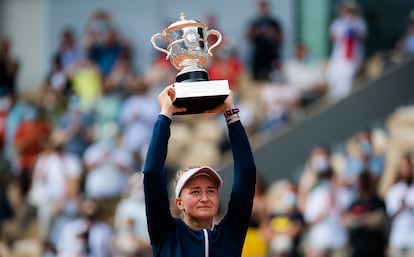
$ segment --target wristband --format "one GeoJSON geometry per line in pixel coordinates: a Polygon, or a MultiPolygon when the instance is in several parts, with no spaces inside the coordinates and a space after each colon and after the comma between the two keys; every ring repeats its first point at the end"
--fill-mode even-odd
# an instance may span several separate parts
{"type": "Polygon", "coordinates": [[[238,114],[240,112],[239,108],[234,108],[232,109],[227,109],[224,113],[225,117],[232,116],[230,115],[238,114]]]}
{"type": "Polygon", "coordinates": [[[232,108],[234,109],[229,109],[224,112],[224,116],[227,124],[230,124],[240,119],[239,114],[238,114],[240,110],[238,109],[240,108],[232,108]]]}

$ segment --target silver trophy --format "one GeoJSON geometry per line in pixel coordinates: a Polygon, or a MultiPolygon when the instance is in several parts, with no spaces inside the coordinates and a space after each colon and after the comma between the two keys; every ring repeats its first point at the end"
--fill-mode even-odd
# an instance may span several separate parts
{"type": "Polygon", "coordinates": [[[212,56],[211,50],[217,47],[221,43],[222,35],[216,30],[209,30],[206,24],[193,20],[187,20],[182,12],[180,20],[171,24],[161,33],[154,34],[151,38],[151,43],[155,49],[166,54],[166,59],[169,59],[174,68],[179,70],[174,85],[176,93],[176,98],[173,104],[180,107],[186,107],[186,112],[175,114],[194,114],[203,112],[212,109],[223,102],[229,94],[229,85],[227,80],[216,80],[210,81],[208,71],[202,67],[207,65],[209,56],[212,56]],[[217,35],[217,41],[209,48],[207,38],[211,35],[217,35]],[[159,38],[168,44],[166,49],[159,47],[156,43],[159,38]]]}

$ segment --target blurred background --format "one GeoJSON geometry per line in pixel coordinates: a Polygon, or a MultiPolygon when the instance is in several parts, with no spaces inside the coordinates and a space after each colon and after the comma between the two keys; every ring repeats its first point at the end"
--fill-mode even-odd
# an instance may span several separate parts
{"type": "MultiPolygon", "coordinates": [[[[346,0],[191,1],[177,0],[0,0],[0,130],[2,154],[0,162],[0,256],[151,256],[146,226],[141,173],[147,145],[158,110],[157,94],[167,85],[175,82],[177,72],[163,54],[151,46],[151,35],[161,33],[184,13],[187,19],[200,21],[222,33],[223,41],[205,66],[212,80],[227,79],[236,96],[241,118],[251,141],[259,176],[251,225],[242,256],[414,256],[414,189],[412,164],[414,155],[414,2],[407,0],[356,1],[346,0]]],[[[220,215],[224,213],[231,188],[232,164],[224,121],[222,115],[191,115],[174,117],[166,169],[172,176],[176,170],[195,165],[210,165],[218,169],[226,182],[222,190],[223,201],[220,215]]],[[[215,38],[209,36],[208,45],[214,44],[215,38]]],[[[157,42],[165,48],[168,42],[157,42]]]]}

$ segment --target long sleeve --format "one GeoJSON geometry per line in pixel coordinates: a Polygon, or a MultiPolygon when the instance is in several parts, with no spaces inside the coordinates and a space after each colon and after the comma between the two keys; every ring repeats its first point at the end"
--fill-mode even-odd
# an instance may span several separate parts
{"type": "Polygon", "coordinates": [[[227,212],[225,219],[233,231],[237,231],[236,235],[241,237],[238,239],[243,243],[247,229],[251,214],[256,180],[256,168],[253,156],[245,130],[240,121],[236,121],[228,126],[229,132],[229,138],[231,145],[233,155],[234,167],[234,176],[232,190],[227,212]]]}
{"type": "Polygon", "coordinates": [[[168,142],[170,135],[170,128],[171,120],[167,117],[160,114],[154,126],[153,133],[148,150],[144,167],[144,186],[146,209],[150,239],[153,244],[158,242],[171,225],[173,219],[170,212],[166,176],[164,170],[164,166],[167,154],[168,142]]]}

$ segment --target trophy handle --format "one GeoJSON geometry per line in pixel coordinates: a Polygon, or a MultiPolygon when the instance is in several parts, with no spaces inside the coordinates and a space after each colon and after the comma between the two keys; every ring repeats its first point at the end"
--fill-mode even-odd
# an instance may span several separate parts
{"type": "Polygon", "coordinates": [[[222,36],[220,32],[216,30],[212,29],[213,30],[208,30],[207,33],[207,39],[208,37],[208,36],[212,35],[216,35],[217,37],[217,41],[208,49],[208,53],[211,57],[212,55],[211,50],[212,50],[218,46],[221,42],[222,40],[222,36]]]}
{"type": "Polygon", "coordinates": [[[156,45],[156,39],[160,38],[167,42],[169,41],[167,37],[163,34],[159,33],[155,34],[151,37],[151,42],[154,48],[161,52],[164,52],[166,55],[166,59],[169,59],[170,54],[167,50],[156,45]]]}

